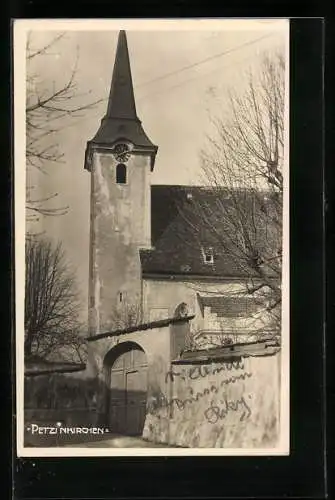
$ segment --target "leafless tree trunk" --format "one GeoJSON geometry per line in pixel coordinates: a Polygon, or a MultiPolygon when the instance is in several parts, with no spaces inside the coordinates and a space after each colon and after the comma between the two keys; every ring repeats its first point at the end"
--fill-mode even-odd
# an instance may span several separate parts
{"type": "Polygon", "coordinates": [[[250,73],[247,87],[244,93],[238,95],[232,92],[229,96],[229,109],[224,116],[217,117],[212,120],[213,129],[208,138],[207,146],[201,153],[203,181],[210,188],[203,190],[181,209],[182,214],[192,227],[201,246],[212,245],[218,252],[227,254],[246,277],[246,294],[253,295],[263,308],[268,322],[274,330],[280,331],[281,305],[282,232],[282,209],[284,142],[284,57],[279,53],[274,57],[265,57],[259,74],[250,73]]]}
{"type": "Polygon", "coordinates": [[[63,161],[63,154],[58,139],[59,132],[68,126],[73,118],[84,116],[85,112],[95,107],[102,100],[87,100],[87,94],[80,94],[76,80],[78,63],[78,50],[69,77],[62,83],[58,84],[48,80],[48,74],[36,74],[35,62],[41,62],[41,58],[45,58],[55,55],[54,52],[65,35],[63,32],[58,34],[42,47],[35,47],[32,33],[27,36],[26,55],[27,68],[26,73],[26,151],[27,173],[27,187],[26,198],[27,218],[30,222],[36,220],[41,216],[48,216],[63,215],[67,213],[68,206],[50,207],[49,203],[57,197],[59,193],[52,193],[46,196],[34,196],[35,185],[29,182],[29,175],[31,168],[36,169],[41,173],[48,174],[49,167],[63,161]]]}
{"type": "Polygon", "coordinates": [[[69,361],[83,361],[85,354],[84,340],[80,335],[79,304],[74,275],[66,261],[61,245],[53,246],[49,240],[27,240],[26,244],[25,319],[25,356],[28,358],[35,355],[45,359],[56,353],[60,354],[69,361]]]}

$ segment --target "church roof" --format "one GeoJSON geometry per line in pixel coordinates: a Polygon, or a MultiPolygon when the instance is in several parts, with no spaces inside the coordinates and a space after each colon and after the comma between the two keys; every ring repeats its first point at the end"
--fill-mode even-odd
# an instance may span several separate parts
{"type": "Polygon", "coordinates": [[[227,254],[222,252],[209,232],[202,228],[201,233],[201,242],[199,238],[199,231],[193,229],[192,224],[199,226],[199,220],[188,221],[184,216],[183,208],[193,196],[200,196],[210,199],[210,190],[200,187],[178,186],[157,185],[151,187],[151,221],[153,250],[141,250],[142,271],[144,276],[147,274],[193,276],[191,275],[218,277],[242,277],[246,276],[239,265],[227,254]],[[213,249],[213,264],[205,263],[201,247],[205,243],[213,249]]]}
{"type": "MultiPolygon", "coordinates": [[[[257,276],[253,266],[248,266],[245,259],[239,259],[233,251],[224,251],[229,245],[229,238],[225,241],[219,240],[224,238],[228,231],[221,222],[222,210],[218,209],[218,200],[228,206],[232,201],[227,190],[221,187],[220,192],[216,189],[206,187],[164,185],[151,186],[151,212],[152,250],[140,250],[143,276],[148,275],[158,275],[191,276],[239,278],[257,276]],[[210,207],[207,212],[213,214],[213,223],[219,228],[220,236],[218,239],[209,224],[199,217],[194,208],[197,203],[210,207]],[[204,252],[210,250],[213,259],[206,260],[204,252]]],[[[240,203],[247,212],[250,202],[255,203],[255,196],[243,190],[234,192],[234,201],[240,203]]],[[[257,230],[259,241],[262,246],[269,234],[262,233],[261,220],[259,218],[257,230]]],[[[267,199],[267,195],[258,192],[257,198],[260,203],[267,199]]],[[[275,273],[270,269],[263,267],[268,276],[276,277],[275,273]]],[[[270,232],[268,226],[265,231],[270,232]]]]}
{"type": "Polygon", "coordinates": [[[119,141],[125,140],[134,144],[135,148],[147,151],[151,154],[153,167],[155,156],[158,148],[151,141],[145,132],[137,115],[134,94],[133,84],[129,56],[126,34],[122,29],[119,34],[114,65],[110,91],[106,113],[96,134],[88,145],[110,146],[119,141]]]}

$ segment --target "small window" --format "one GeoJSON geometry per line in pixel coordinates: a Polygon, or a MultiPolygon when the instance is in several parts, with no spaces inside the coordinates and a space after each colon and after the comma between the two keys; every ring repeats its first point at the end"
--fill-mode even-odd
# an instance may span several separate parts
{"type": "Polygon", "coordinates": [[[202,250],[204,262],[206,264],[213,264],[214,262],[214,254],[213,249],[214,248],[210,247],[202,250]]]}
{"type": "Polygon", "coordinates": [[[120,163],[120,164],[117,165],[116,170],[116,182],[119,184],[126,184],[127,180],[127,168],[125,164],[120,163]]]}
{"type": "Polygon", "coordinates": [[[121,292],[119,292],[119,302],[121,303],[123,300],[123,293],[121,292]]]}

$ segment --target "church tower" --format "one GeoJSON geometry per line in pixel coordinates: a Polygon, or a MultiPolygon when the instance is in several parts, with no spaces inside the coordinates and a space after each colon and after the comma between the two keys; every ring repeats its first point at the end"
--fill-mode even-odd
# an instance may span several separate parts
{"type": "Polygon", "coordinates": [[[126,35],[125,31],[120,31],[117,46],[109,98],[106,113],[94,138],[88,142],[85,155],[85,169],[91,173],[90,253],[89,286],[89,325],[90,335],[121,326],[120,321],[126,321],[127,310],[138,315],[142,303],[141,290],[141,269],[139,252],[141,248],[151,248],[151,204],[150,175],[154,167],[157,148],[147,136],[137,115],[126,35]]]}

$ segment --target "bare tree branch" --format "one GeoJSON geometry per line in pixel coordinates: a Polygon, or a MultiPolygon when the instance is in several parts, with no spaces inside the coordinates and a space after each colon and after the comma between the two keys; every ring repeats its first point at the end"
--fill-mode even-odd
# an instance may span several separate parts
{"type": "MultiPolygon", "coordinates": [[[[78,47],[73,66],[67,79],[62,83],[57,83],[49,80],[46,74],[40,79],[39,70],[35,69],[37,63],[41,63],[42,58],[55,55],[50,51],[57,48],[65,37],[65,33],[59,33],[41,47],[34,47],[33,34],[29,33],[27,38],[26,51],[27,70],[26,75],[26,153],[27,169],[33,168],[42,173],[46,173],[51,166],[64,161],[64,155],[57,136],[72,122],[72,118],[76,118],[82,113],[94,108],[103,99],[87,99],[91,93],[79,93],[76,79],[78,70],[79,54],[78,47]]],[[[26,201],[29,221],[36,220],[29,215],[32,211],[42,216],[64,215],[68,212],[68,206],[58,207],[45,206],[57,195],[45,196],[38,201],[30,199],[29,194],[26,201]]]]}
{"type": "Polygon", "coordinates": [[[194,233],[200,245],[206,245],[209,239],[221,255],[228,255],[245,277],[246,293],[254,296],[258,304],[272,324],[273,330],[280,330],[281,300],[282,240],[282,205],[284,145],[284,57],[279,53],[272,57],[264,57],[260,73],[254,74],[250,73],[246,90],[242,93],[231,92],[229,96],[229,110],[223,115],[211,119],[212,133],[208,135],[207,145],[201,153],[202,169],[202,176],[209,189],[196,192],[190,202],[181,206],[180,213],[194,233]]]}

